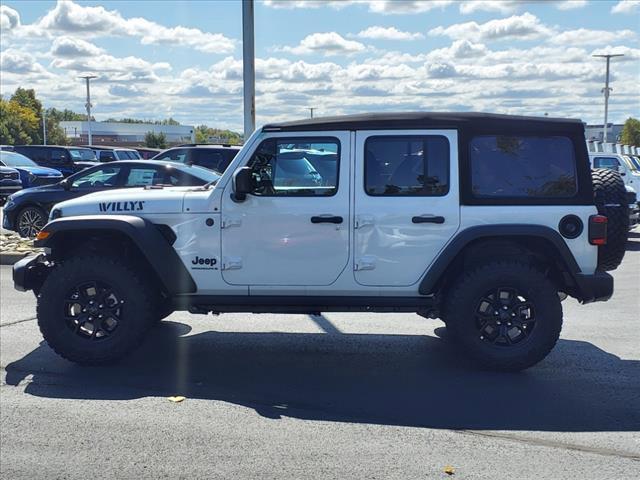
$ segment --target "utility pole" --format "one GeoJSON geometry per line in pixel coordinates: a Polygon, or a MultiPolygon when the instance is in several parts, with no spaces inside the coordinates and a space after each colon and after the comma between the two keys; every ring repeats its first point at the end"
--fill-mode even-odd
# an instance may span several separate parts
{"type": "Polygon", "coordinates": [[[612,90],[609,86],[610,60],[613,57],[620,57],[624,54],[601,54],[599,55],[593,55],[593,57],[597,57],[606,58],[606,72],[605,87],[602,91],[604,95],[605,100],[604,117],[603,144],[607,142],[608,118],[608,102],[611,89],[612,90]]]}
{"type": "Polygon", "coordinates": [[[86,80],[86,108],[87,112],[88,132],[88,145],[91,146],[92,144],[91,117],[91,110],[90,87],[90,80],[98,77],[96,76],[90,75],[78,77],[86,80]]]}
{"type": "Polygon", "coordinates": [[[46,145],[47,145],[47,141],[46,122],[46,112],[44,108],[42,110],[42,116],[43,136],[43,144],[46,145]]]}
{"type": "Polygon", "coordinates": [[[310,118],[314,118],[314,110],[318,107],[308,107],[308,108],[310,111],[310,118]]]}
{"type": "Polygon", "coordinates": [[[243,92],[244,114],[244,142],[246,142],[255,129],[255,62],[254,39],[254,0],[242,0],[243,43],[243,92]]]}

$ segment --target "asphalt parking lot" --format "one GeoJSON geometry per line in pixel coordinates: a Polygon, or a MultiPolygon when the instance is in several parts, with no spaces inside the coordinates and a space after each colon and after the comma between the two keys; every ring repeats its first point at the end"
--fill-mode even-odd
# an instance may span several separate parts
{"type": "Polygon", "coordinates": [[[453,465],[457,478],[595,478],[638,479],[640,470],[640,233],[633,233],[623,265],[614,273],[617,288],[611,302],[582,306],[570,299],[564,302],[565,325],[560,342],[550,356],[538,366],[520,374],[501,374],[479,371],[460,357],[447,341],[440,322],[406,314],[328,314],[322,317],[228,314],[212,318],[175,313],[155,329],[140,350],[116,367],[82,368],[59,358],[43,343],[35,321],[35,298],[13,290],[10,267],[0,267],[0,360],[3,374],[0,390],[0,474],[2,478],[431,478],[445,478],[444,466],[453,465]],[[175,404],[166,399],[172,395],[184,395],[187,400],[175,404]]]}

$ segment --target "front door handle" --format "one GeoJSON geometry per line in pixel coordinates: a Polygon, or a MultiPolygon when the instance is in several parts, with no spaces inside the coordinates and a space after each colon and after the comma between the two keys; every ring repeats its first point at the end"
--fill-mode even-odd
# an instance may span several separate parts
{"type": "Polygon", "coordinates": [[[318,223],[326,223],[339,224],[343,223],[343,217],[339,216],[323,215],[319,215],[321,216],[312,216],[311,219],[311,223],[317,224],[318,223]]]}
{"type": "Polygon", "coordinates": [[[420,215],[422,216],[416,216],[412,217],[412,223],[416,224],[423,223],[429,223],[442,224],[445,222],[445,218],[442,216],[424,215],[420,215]]]}

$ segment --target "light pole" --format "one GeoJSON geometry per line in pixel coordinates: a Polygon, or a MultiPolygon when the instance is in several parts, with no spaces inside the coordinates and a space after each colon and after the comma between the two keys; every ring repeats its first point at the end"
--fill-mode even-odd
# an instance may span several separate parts
{"type": "Polygon", "coordinates": [[[90,88],[90,80],[98,77],[96,76],[90,75],[78,77],[86,80],[86,104],[88,127],[88,145],[91,146],[92,144],[91,117],[91,111],[90,88]]]}
{"type": "Polygon", "coordinates": [[[244,114],[244,141],[246,142],[255,129],[255,62],[254,39],[254,0],[242,0],[242,7],[243,37],[243,92],[244,114]]]}
{"type": "Polygon", "coordinates": [[[42,110],[42,116],[43,136],[43,143],[46,147],[47,144],[47,140],[46,123],[46,112],[44,108],[42,110]]]}
{"type": "Polygon", "coordinates": [[[593,57],[597,57],[606,58],[606,73],[605,86],[603,90],[605,100],[604,119],[603,143],[607,143],[608,115],[608,102],[611,89],[612,90],[609,86],[610,60],[613,57],[620,57],[624,54],[601,54],[599,55],[593,55],[593,57]]]}
{"type": "Polygon", "coordinates": [[[314,110],[318,107],[308,107],[308,108],[310,111],[310,118],[314,118],[314,110]]]}

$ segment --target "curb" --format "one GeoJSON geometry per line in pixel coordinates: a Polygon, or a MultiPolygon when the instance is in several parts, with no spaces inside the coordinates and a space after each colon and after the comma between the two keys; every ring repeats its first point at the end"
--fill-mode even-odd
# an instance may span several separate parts
{"type": "Polygon", "coordinates": [[[12,265],[26,256],[33,252],[28,251],[23,252],[6,252],[0,253],[0,265],[12,265]]]}

